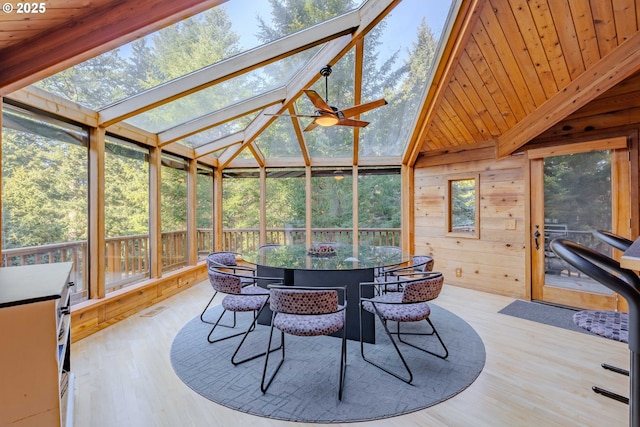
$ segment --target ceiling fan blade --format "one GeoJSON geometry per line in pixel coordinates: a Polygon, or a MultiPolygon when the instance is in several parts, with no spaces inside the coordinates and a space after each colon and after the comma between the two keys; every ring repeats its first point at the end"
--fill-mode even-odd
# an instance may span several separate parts
{"type": "Polygon", "coordinates": [[[317,118],[318,116],[319,115],[314,115],[294,114],[271,114],[265,113],[264,115],[268,116],[287,117],[294,117],[313,118],[317,118]]]}
{"type": "Polygon", "coordinates": [[[342,126],[363,127],[368,126],[369,122],[351,119],[341,119],[336,125],[342,126]]]}
{"type": "Polygon", "coordinates": [[[314,119],[303,131],[305,132],[310,131],[316,128],[318,125],[314,119]]]}
{"type": "Polygon", "coordinates": [[[385,99],[378,99],[380,100],[372,101],[367,103],[361,104],[341,110],[341,111],[345,118],[353,117],[354,116],[368,111],[388,104],[385,99]]]}
{"type": "Polygon", "coordinates": [[[334,113],[334,111],[318,94],[318,93],[313,90],[304,90],[304,92],[309,98],[313,104],[318,110],[327,112],[334,113]]]}

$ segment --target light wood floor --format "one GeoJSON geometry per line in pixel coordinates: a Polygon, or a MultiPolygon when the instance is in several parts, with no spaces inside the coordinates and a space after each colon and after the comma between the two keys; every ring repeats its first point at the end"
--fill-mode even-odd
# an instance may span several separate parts
{"type": "MultiPolygon", "coordinates": [[[[445,287],[436,303],[460,316],[473,326],[483,339],[487,353],[486,365],[480,376],[467,390],[443,403],[415,413],[373,422],[342,424],[349,427],[466,426],[607,426],[628,426],[628,406],[591,392],[591,386],[596,384],[628,396],[628,378],[602,369],[599,364],[603,362],[629,369],[629,351],[626,344],[515,318],[496,313],[514,299],[449,286],[445,287]]],[[[218,405],[193,392],[177,378],[171,366],[169,352],[173,338],[182,326],[200,312],[210,297],[212,290],[206,281],[159,305],[166,308],[152,317],[142,316],[160,307],[153,307],[72,345],[72,369],[76,375],[75,398],[75,427],[112,427],[269,426],[295,426],[304,424],[266,419],[244,414],[218,405]]]]}

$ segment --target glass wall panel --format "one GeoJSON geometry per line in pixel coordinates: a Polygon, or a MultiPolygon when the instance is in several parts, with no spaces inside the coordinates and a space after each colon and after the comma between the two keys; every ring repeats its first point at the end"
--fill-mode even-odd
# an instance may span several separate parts
{"type": "Polygon", "coordinates": [[[352,233],[353,227],[352,170],[348,168],[339,170],[318,168],[312,170],[311,186],[312,208],[312,243],[325,242],[349,243],[353,241],[352,233]]]}
{"type": "Polygon", "coordinates": [[[205,258],[207,254],[213,252],[214,232],[214,204],[213,181],[213,167],[201,164],[197,164],[197,178],[196,215],[197,239],[197,248],[199,260],[205,258]]]}
{"type": "Polygon", "coordinates": [[[72,297],[73,303],[87,298],[88,176],[88,133],[86,129],[46,116],[30,112],[4,103],[3,109],[2,150],[2,246],[3,250],[2,265],[7,266],[61,262],[74,262],[71,280],[76,284],[72,297]]]}
{"type": "Polygon", "coordinates": [[[108,135],[105,142],[105,228],[106,250],[105,279],[107,293],[148,278],[150,270],[149,265],[149,150],[137,145],[108,135]]]}
{"type": "Polygon", "coordinates": [[[266,219],[267,233],[266,240],[267,244],[300,244],[305,243],[306,209],[306,192],[305,169],[268,169],[267,173],[266,188],[266,219]]]}
{"type": "Polygon", "coordinates": [[[358,193],[359,243],[380,246],[400,246],[401,208],[401,177],[399,168],[362,169],[358,170],[358,193]]]}
{"type": "Polygon", "coordinates": [[[397,156],[401,154],[408,141],[422,100],[429,85],[427,83],[433,68],[443,29],[451,8],[452,1],[429,2],[429,7],[424,7],[423,0],[403,0],[370,32],[365,37],[362,85],[363,89],[362,97],[363,103],[384,97],[389,104],[361,115],[361,119],[371,123],[361,131],[359,149],[362,157],[380,156],[397,156]]]}
{"type": "Polygon", "coordinates": [[[222,243],[223,249],[240,253],[256,249],[259,245],[260,207],[260,186],[259,171],[255,169],[225,169],[223,175],[223,206],[222,210],[223,222],[223,230],[222,243]]]}
{"type": "Polygon", "coordinates": [[[187,198],[188,176],[188,163],[184,159],[163,153],[161,161],[161,222],[162,272],[169,271],[185,266],[187,261],[187,198]]]}

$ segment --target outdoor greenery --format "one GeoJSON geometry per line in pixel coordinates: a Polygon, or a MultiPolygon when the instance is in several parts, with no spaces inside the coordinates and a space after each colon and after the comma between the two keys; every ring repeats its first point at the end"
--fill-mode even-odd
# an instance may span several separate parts
{"type": "MultiPolygon", "coordinates": [[[[5,106],[2,137],[3,219],[3,248],[14,248],[87,239],[88,201],[88,130],[67,123],[26,113],[17,108],[5,106]]],[[[223,5],[131,43],[127,49],[116,49],[45,79],[36,86],[93,109],[98,109],[241,52],[240,37],[233,31],[228,13],[223,5]]],[[[378,48],[386,26],[384,19],[365,39],[365,60],[362,102],[384,97],[390,104],[373,112],[369,120],[388,125],[361,131],[360,151],[369,155],[398,155],[404,146],[424,90],[438,42],[424,19],[406,60],[398,61],[398,53],[383,58],[378,48]]],[[[109,136],[106,148],[105,228],[107,237],[149,233],[148,154],[145,149],[109,136]]],[[[227,81],[218,88],[197,93],[132,118],[130,122],[157,131],[254,95],[295,69],[295,60],[278,62],[277,66],[227,81]]],[[[270,0],[272,19],[256,16],[256,36],[264,43],[356,8],[360,2],[345,0],[270,0]]],[[[359,178],[359,219],[361,227],[400,227],[400,179],[396,172],[391,175],[372,175],[359,178]]],[[[352,227],[352,181],[349,174],[342,182],[326,177],[313,177],[313,227],[352,227]]],[[[304,178],[292,178],[267,178],[268,227],[282,227],[305,224],[304,178]]],[[[259,223],[259,188],[256,179],[224,179],[224,227],[257,227],[259,223]]],[[[186,173],[180,160],[165,161],[162,171],[162,231],[183,230],[186,225],[186,173]]],[[[336,104],[346,106],[353,104],[354,54],[352,50],[333,67],[328,94],[324,94],[324,81],[319,81],[313,88],[336,104]]],[[[324,157],[352,156],[354,143],[352,129],[336,127],[307,135],[311,154],[324,157]]],[[[294,152],[282,150],[282,144],[290,127],[290,119],[280,118],[256,143],[265,156],[301,156],[295,139],[288,140],[294,152]]],[[[200,176],[198,184],[198,227],[210,228],[212,224],[211,173],[200,176]]],[[[309,112],[310,104],[304,97],[295,104],[300,112],[309,112]]]]}

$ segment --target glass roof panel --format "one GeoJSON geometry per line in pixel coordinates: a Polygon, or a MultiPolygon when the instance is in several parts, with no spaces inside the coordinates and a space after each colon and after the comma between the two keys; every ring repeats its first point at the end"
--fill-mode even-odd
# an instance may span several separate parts
{"type": "Polygon", "coordinates": [[[450,1],[434,2],[429,8],[423,7],[423,0],[403,0],[376,28],[365,36],[363,85],[363,103],[384,97],[389,104],[362,115],[361,119],[371,123],[360,132],[359,153],[362,157],[380,156],[396,156],[401,155],[409,139],[420,103],[424,96],[439,42],[451,5],[450,1]]]}
{"type": "MultiPolygon", "coordinates": [[[[319,79],[312,87],[329,105],[340,109],[344,109],[353,106],[354,94],[354,51],[352,48],[337,64],[333,66],[331,74],[326,78],[319,79]],[[326,89],[328,87],[328,95],[326,89]]],[[[304,133],[310,155],[314,157],[349,157],[353,155],[353,128],[345,126],[319,127],[304,133]]],[[[297,105],[301,114],[314,114],[314,107],[306,96],[302,96],[297,105]]],[[[311,120],[303,118],[305,127],[311,120]]]]}
{"type": "Polygon", "coordinates": [[[259,148],[265,157],[270,158],[289,158],[293,157],[302,158],[302,152],[290,117],[279,117],[256,139],[256,143],[259,148]]]}
{"type": "Polygon", "coordinates": [[[177,142],[190,148],[197,148],[221,138],[244,130],[257,116],[261,112],[254,112],[224,123],[204,131],[182,139],[177,142]]]}
{"type": "Polygon", "coordinates": [[[229,0],[221,5],[198,14],[72,67],[36,83],[38,87],[92,109],[97,110],[149,89],[190,73],[335,17],[354,8],[349,6],[358,2],[345,0],[343,7],[326,6],[310,12],[306,0],[287,0],[286,7],[287,18],[283,18],[272,6],[272,2],[265,0],[229,0]],[[293,16],[294,25],[281,25],[293,16]]]}
{"type": "Polygon", "coordinates": [[[252,71],[207,88],[127,119],[126,122],[152,133],[160,132],[236,103],[265,93],[282,86],[292,78],[321,47],[319,46],[285,58],[252,71]]]}

